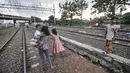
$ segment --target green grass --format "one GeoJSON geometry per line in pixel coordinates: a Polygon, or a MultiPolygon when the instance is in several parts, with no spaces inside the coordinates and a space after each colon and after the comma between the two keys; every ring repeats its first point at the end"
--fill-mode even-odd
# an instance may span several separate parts
{"type": "Polygon", "coordinates": [[[0,30],[0,45],[1,43],[1,42],[6,41],[17,29],[18,28],[11,27],[6,29],[0,30]]]}

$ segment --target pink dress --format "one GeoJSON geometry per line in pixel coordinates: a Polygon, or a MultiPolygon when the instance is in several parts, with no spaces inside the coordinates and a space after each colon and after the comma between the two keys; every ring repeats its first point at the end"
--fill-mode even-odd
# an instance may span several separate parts
{"type": "Polygon", "coordinates": [[[58,33],[57,35],[51,34],[52,35],[54,39],[52,45],[53,43],[53,50],[52,48],[53,53],[57,53],[61,52],[65,50],[59,38],[59,37],[58,33]]]}

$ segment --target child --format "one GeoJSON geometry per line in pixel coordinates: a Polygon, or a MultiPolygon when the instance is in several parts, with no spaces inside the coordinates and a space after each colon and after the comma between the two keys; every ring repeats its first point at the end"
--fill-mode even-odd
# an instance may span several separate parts
{"type": "Polygon", "coordinates": [[[107,25],[105,36],[106,36],[106,48],[105,53],[108,54],[112,51],[112,43],[114,39],[117,32],[117,27],[115,26],[115,22],[114,22],[116,18],[112,18],[111,20],[111,24],[107,25]]]}
{"type": "Polygon", "coordinates": [[[41,29],[41,25],[37,24],[39,25],[36,25],[36,31],[34,35],[34,36],[37,41],[37,45],[38,43],[37,47],[39,50],[39,54],[42,60],[42,61],[44,68],[45,72],[47,69],[47,61],[48,61],[52,69],[53,68],[54,68],[52,65],[51,61],[48,50],[47,39],[49,35],[46,33],[48,33],[47,30],[48,32],[48,27],[43,26],[41,29]],[[46,28],[47,28],[47,29],[46,30],[46,28]],[[43,29],[44,29],[44,30],[43,31],[43,29]]]}
{"type": "Polygon", "coordinates": [[[52,34],[51,34],[53,37],[54,38],[53,43],[53,48],[52,53],[53,51],[54,56],[59,53],[61,53],[63,55],[61,52],[65,50],[59,38],[59,34],[57,33],[56,29],[52,29],[52,34]]]}

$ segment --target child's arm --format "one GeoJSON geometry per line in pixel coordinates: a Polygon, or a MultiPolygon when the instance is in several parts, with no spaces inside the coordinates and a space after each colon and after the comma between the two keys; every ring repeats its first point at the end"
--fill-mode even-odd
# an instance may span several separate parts
{"type": "Polygon", "coordinates": [[[50,38],[52,41],[54,36],[54,35],[51,33],[50,38]]]}
{"type": "Polygon", "coordinates": [[[47,39],[48,42],[50,40],[50,36],[48,36],[47,39]]]}
{"type": "Polygon", "coordinates": [[[40,42],[37,46],[38,49],[42,44],[43,46],[43,41],[41,44],[40,42]]]}

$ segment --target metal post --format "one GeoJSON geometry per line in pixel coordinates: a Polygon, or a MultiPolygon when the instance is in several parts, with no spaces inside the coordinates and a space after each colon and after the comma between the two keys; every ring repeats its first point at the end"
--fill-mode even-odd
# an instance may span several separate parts
{"type": "Polygon", "coordinates": [[[55,17],[55,5],[53,3],[53,7],[54,19],[54,24],[56,24],[55,17]]]}
{"type": "Polygon", "coordinates": [[[36,21],[35,18],[34,16],[34,18],[34,25],[36,21]]]}
{"type": "Polygon", "coordinates": [[[13,23],[16,24],[16,20],[14,19],[13,18],[13,23]]]}

